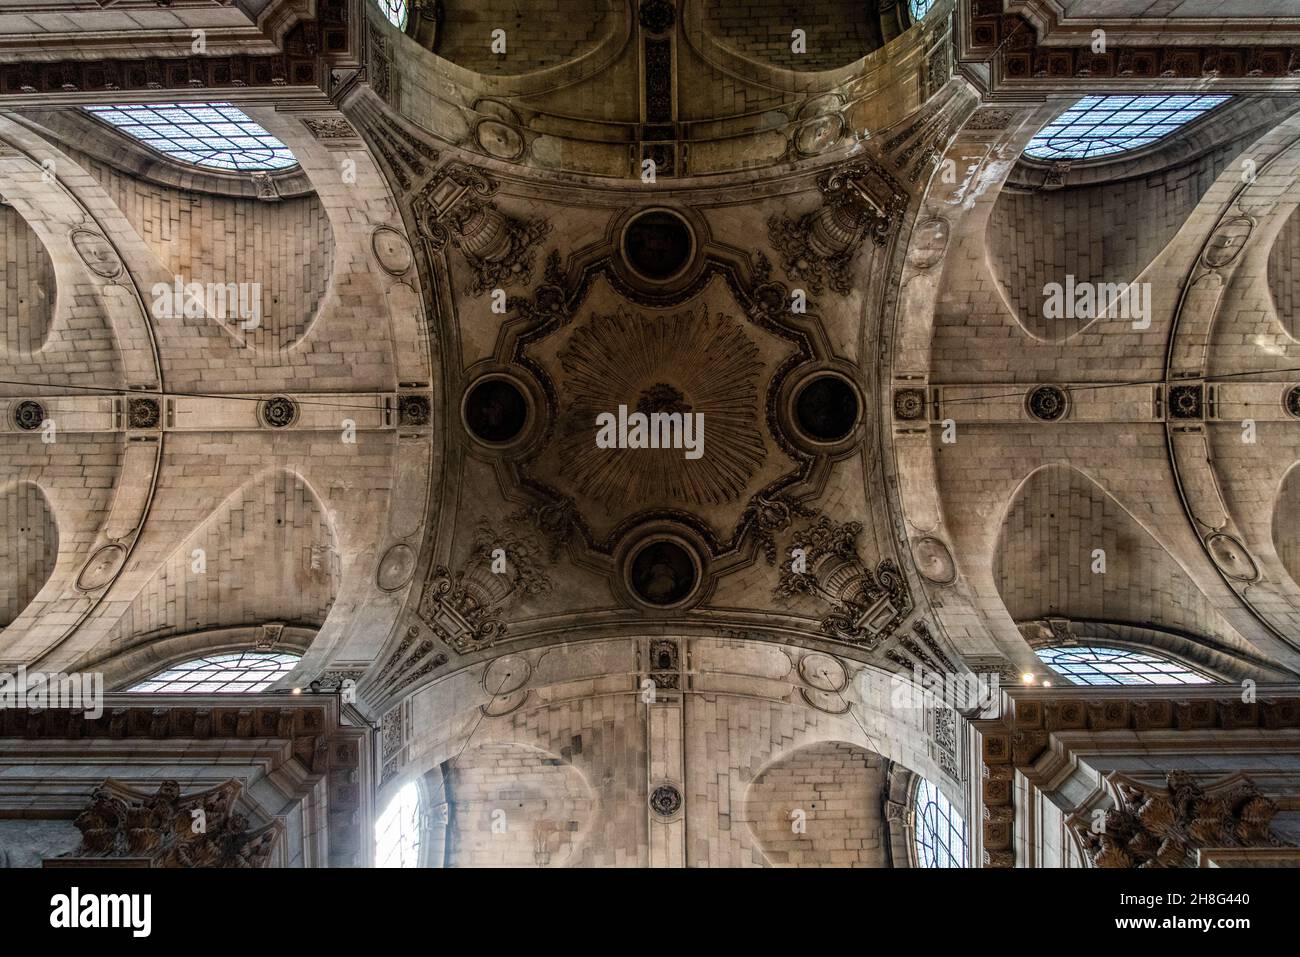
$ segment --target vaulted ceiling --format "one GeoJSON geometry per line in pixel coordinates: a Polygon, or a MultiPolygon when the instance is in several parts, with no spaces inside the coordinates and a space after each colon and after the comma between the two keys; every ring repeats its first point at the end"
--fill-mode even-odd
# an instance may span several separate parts
{"type": "Polygon", "coordinates": [[[1190,0],[1161,35],[1134,10],[1107,5],[1113,46],[1092,51],[1087,3],[942,1],[918,24],[905,3],[839,4],[757,4],[742,17],[705,3],[562,3],[554,17],[519,19],[512,4],[416,4],[401,31],[371,2],[52,5],[87,18],[75,29],[36,2],[0,12],[0,359],[6,419],[0,425],[0,663],[99,667],[123,685],[195,653],[275,642],[306,654],[290,685],[325,674],[354,676],[376,712],[438,676],[503,652],[651,629],[820,650],[887,669],[944,666],[1040,673],[1032,636],[1124,628],[1223,678],[1296,675],[1300,665],[1295,463],[1300,462],[1300,353],[1293,311],[1300,298],[1300,22],[1283,11],[1214,46],[1190,0]],[[249,175],[170,161],[81,110],[84,104],[229,101],[293,151],[297,168],[249,175]],[[1108,159],[1054,163],[1022,156],[1033,135],[1085,93],[1188,91],[1234,93],[1232,101],[1170,139],[1108,159]],[[704,451],[599,448],[592,419],[619,411],[704,416],[704,451]],[[1138,283],[1151,292],[1148,317],[1047,316],[1043,290],[1068,275],[1079,282],[1138,283]],[[221,309],[166,316],[155,304],[176,281],[259,291],[259,323],[221,309]],[[174,22],[208,31],[209,57],[176,56],[165,35],[174,22]],[[96,32],[97,60],[62,54],[82,29],[96,32]],[[790,46],[792,23],[815,52],[805,60],[790,46]],[[499,24],[509,37],[502,55],[484,37],[499,24]]]}

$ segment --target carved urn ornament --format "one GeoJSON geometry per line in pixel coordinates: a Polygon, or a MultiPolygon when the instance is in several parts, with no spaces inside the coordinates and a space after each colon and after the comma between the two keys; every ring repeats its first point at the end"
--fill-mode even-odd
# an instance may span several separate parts
{"type": "Polygon", "coordinates": [[[848,295],[851,286],[850,265],[858,249],[868,237],[875,246],[885,246],[907,207],[907,195],[888,172],[868,159],[822,175],[818,184],[824,198],[820,207],[793,220],[777,216],[768,219],[769,237],[774,247],[780,251],[785,269],[791,280],[805,283],[813,294],[821,293],[824,282],[838,295],[848,295]]]}
{"type": "Polygon", "coordinates": [[[542,570],[545,548],[532,536],[517,536],[512,533],[497,534],[486,519],[480,519],[472,553],[457,571],[438,564],[421,601],[419,615],[445,643],[462,652],[491,644],[506,632],[506,625],[501,616],[507,605],[525,595],[543,595],[551,593],[552,582],[542,570]]]}
{"type": "Polygon", "coordinates": [[[838,523],[823,515],[814,523],[795,535],[781,568],[781,579],[773,594],[779,600],[788,600],[796,594],[814,595],[832,606],[830,611],[821,621],[821,631],[834,639],[872,649],[893,633],[912,606],[909,592],[900,571],[890,559],[883,560],[874,573],[865,566],[858,555],[856,541],[864,526],[858,522],[838,523]]]}

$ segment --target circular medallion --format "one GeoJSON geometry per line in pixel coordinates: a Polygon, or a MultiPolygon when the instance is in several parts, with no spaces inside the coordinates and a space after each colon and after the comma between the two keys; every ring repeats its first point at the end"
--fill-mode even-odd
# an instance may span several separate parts
{"type": "Polygon", "coordinates": [[[944,218],[934,218],[921,223],[914,229],[909,254],[912,265],[919,269],[929,269],[942,260],[948,242],[949,224],[944,218]]]}
{"type": "Polygon", "coordinates": [[[479,122],[476,128],[476,138],[480,147],[491,156],[505,160],[517,159],[523,152],[524,142],[519,132],[507,124],[495,119],[484,119],[479,122]]]}
{"type": "Polygon", "coordinates": [[[913,553],[919,572],[928,580],[936,584],[949,585],[957,578],[955,563],[947,546],[939,539],[927,536],[916,540],[913,545],[913,553]]]}
{"type": "Polygon", "coordinates": [[[399,396],[398,420],[401,426],[421,426],[426,425],[430,422],[431,408],[429,399],[426,395],[404,394],[399,396]]]}
{"type": "Polygon", "coordinates": [[[839,114],[832,113],[814,117],[801,124],[795,135],[794,143],[798,152],[805,156],[813,156],[831,149],[839,142],[846,123],[839,114]]]}
{"type": "Polygon", "coordinates": [[[93,231],[79,228],[73,230],[70,235],[72,245],[87,267],[98,276],[108,279],[112,279],[122,275],[123,265],[115,250],[105,237],[93,231]]]}
{"type": "Polygon", "coordinates": [[[524,431],[529,419],[530,405],[526,392],[517,384],[504,376],[490,375],[481,378],[468,390],[462,403],[462,412],[464,423],[471,436],[486,444],[494,446],[506,445],[520,436],[524,431]]]}
{"type": "Polygon", "coordinates": [[[132,429],[154,429],[158,427],[160,420],[160,410],[159,403],[154,399],[132,397],[128,401],[128,426],[132,429]]]}
{"type": "Polygon", "coordinates": [[[694,232],[684,218],[673,211],[657,208],[644,211],[633,216],[624,227],[621,245],[621,252],[626,265],[633,274],[650,283],[667,283],[679,277],[690,266],[696,251],[694,232]]]}
{"type": "Polygon", "coordinates": [[[651,792],[648,803],[652,811],[657,815],[664,818],[670,818],[679,812],[682,808],[683,800],[680,790],[673,784],[661,784],[651,792]]]}
{"type": "Polygon", "coordinates": [[[507,654],[490,662],[483,673],[483,688],[490,695],[508,695],[520,690],[530,680],[532,667],[527,660],[519,655],[507,654]]]}
{"type": "Polygon", "coordinates": [[[842,664],[832,656],[821,653],[810,653],[801,659],[798,666],[799,674],[806,683],[818,691],[830,693],[840,692],[847,686],[848,676],[842,664]]]}
{"type": "Polygon", "coordinates": [[[924,419],[926,410],[926,394],[923,389],[895,389],[893,401],[894,414],[896,418],[906,421],[924,419]]]}
{"type": "Polygon", "coordinates": [[[1026,406],[1030,415],[1042,421],[1055,421],[1061,419],[1066,413],[1068,409],[1068,397],[1062,389],[1054,386],[1046,385],[1035,388],[1028,396],[1026,406]]]}
{"type": "Polygon", "coordinates": [[[1288,413],[1294,417],[1300,418],[1300,386],[1296,386],[1289,389],[1286,393],[1284,399],[1284,405],[1288,413]]]}
{"type": "Polygon", "coordinates": [[[1170,418],[1199,418],[1202,413],[1203,389],[1202,385],[1174,385],[1169,389],[1168,398],[1168,407],[1170,418]]]}
{"type": "Polygon", "coordinates": [[[1232,536],[1225,533],[1215,533],[1206,539],[1207,548],[1217,565],[1226,575],[1237,580],[1248,582],[1255,581],[1259,576],[1258,570],[1253,560],[1243,545],[1232,536]]]}
{"type": "Polygon", "coordinates": [[[372,234],[371,246],[374,257],[383,270],[393,276],[400,276],[406,273],[413,263],[412,250],[404,237],[395,229],[389,226],[379,226],[372,234]]]}
{"type": "Polygon", "coordinates": [[[409,581],[415,568],[416,558],[414,551],[405,543],[398,543],[389,548],[380,560],[376,575],[376,584],[383,591],[390,592],[399,589],[409,581]]]}
{"type": "Polygon", "coordinates": [[[80,572],[76,581],[77,588],[83,591],[96,591],[111,583],[120,569],[126,557],[126,550],[118,544],[109,544],[101,547],[90,558],[80,572]]]}
{"type": "Polygon", "coordinates": [[[46,419],[45,410],[41,404],[32,400],[24,400],[19,402],[13,407],[12,416],[14,424],[18,429],[26,431],[38,430],[46,419]]]}
{"type": "Polygon", "coordinates": [[[856,390],[845,378],[836,374],[827,373],[813,377],[798,390],[794,403],[794,416],[797,427],[807,436],[816,442],[835,443],[847,438],[855,429],[859,420],[860,406],[856,390]]]}
{"type": "Polygon", "coordinates": [[[297,418],[297,406],[292,400],[284,396],[278,396],[260,401],[258,408],[258,416],[263,425],[272,428],[284,428],[293,424],[297,418]]]}
{"type": "Polygon", "coordinates": [[[634,597],[647,604],[659,608],[669,608],[680,606],[694,594],[700,582],[700,564],[693,552],[685,543],[673,537],[659,536],[650,538],[633,551],[627,564],[626,582],[634,597]]]}
{"type": "Polygon", "coordinates": [[[1227,265],[1237,258],[1253,233],[1254,221],[1248,217],[1238,216],[1227,220],[1218,227],[1206,247],[1203,258],[1207,265],[1217,268],[1227,265]]]}

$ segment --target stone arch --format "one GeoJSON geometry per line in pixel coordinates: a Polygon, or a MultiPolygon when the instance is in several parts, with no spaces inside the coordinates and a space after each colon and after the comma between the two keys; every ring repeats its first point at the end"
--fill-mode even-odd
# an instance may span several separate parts
{"type": "Polygon", "coordinates": [[[928,23],[915,30],[905,3],[872,0],[867,3],[849,3],[842,0],[819,0],[811,4],[785,5],[771,3],[746,10],[742,17],[719,15],[711,0],[691,0],[678,4],[686,45],[712,69],[774,91],[814,94],[848,86],[860,94],[893,65],[913,60],[919,63],[927,47],[947,30],[947,17],[926,17],[928,23]],[[796,26],[806,30],[809,51],[818,55],[793,55],[791,32],[796,26]]]}
{"type": "Polygon", "coordinates": [[[0,324],[0,349],[6,352],[27,355],[40,351],[47,341],[55,309],[57,290],[54,268],[47,249],[41,239],[16,209],[0,202],[0,324]]]}
{"type": "Polygon", "coordinates": [[[44,491],[34,482],[21,481],[6,485],[0,491],[0,631],[9,626],[38,594],[52,575],[58,559],[59,545],[58,523],[44,491]]]}

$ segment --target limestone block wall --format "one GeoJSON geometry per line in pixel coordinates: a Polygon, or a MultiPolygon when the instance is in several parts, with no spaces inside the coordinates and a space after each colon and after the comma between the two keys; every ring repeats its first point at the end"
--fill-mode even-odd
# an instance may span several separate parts
{"type": "Polygon", "coordinates": [[[44,494],[38,485],[30,482],[16,482],[0,490],[0,629],[10,624],[39,592],[53,571],[58,555],[58,528],[44,494]]]}
{"type": "Polygon", "coordinates": [[[1277,315],[1292,339],[1300,339],[1300,214],[1293,212],[1287,219],[1285,225],[1277,235],[1268,259],[1268,282],[1277,315]]]}
{"type": "Polygon", "coordinates": [[[853,0],[815,0],[793,3],[788,0],[745,0],[741,2],[726,0],[706,0],[705,24],[718,40],[741,54],[775,66],[798,71],[813,71],[833,69],[855,61],[883,44],[877,1],[857,2],[853,0]],[[806,35],[806,53],[798,54],[791,50],[793,29],[803,29],[806,35]]]}
{"type": "Polygon", "coordinates": [[[53,264],[38,236],[12,206],[0,205],[0,324],[0,344],[6,352],[27,354],[37,351],[44,345],[53,314],[56,291],[53,264]]]}
{"type": "Polygon", "coordinates": [[[1033,473],[1019,490],[1004,520],[999,539],[995,571],[999,591],[1011,616],[1018,621],[1053,616],[1162,625],[1174,630],[1222,638],[1230,632],[1211,605],[1173,558],[1131,516],[1093,482],[1075,470],[1051,466],[1033,473]],[[1104,571],[1094,571],[1095,551],[1101,549],[1104,571]]]}
{"type": "Polygon", "coordinates": [[[994,205],[988,228],[989,260],[1015,313],[1033,335],[1050,340],[1063,340],[1088,324],[1089,318],[1048,318],[1043,315],[1043,288],[1050,283],[1064,283],[1068,274],[1080,282],[1132,283],[1177,232],[1207,189],[1237,154],[1241,146],[1234,142],[1191,161],[1157,173],[1098,184],[1032,192],[1005,189],[994,205]]]}
{"type": "Polygon", "coordinates": [[[298,474],[278,470],[242,486],[176,548],[132,602],[113,629],[115,641],[126,637],[155,639],[183,631],[275,621],[319,626],[323,623],[338,589],[339,557],[333,531],[318,499],[298,474]]]}
{"type": "Polygon", "coordinates": [[[775,866],[876,867],[885,866],[881,814],[884,762],[877,756],[841,742],[825,742],[798,749],[768,766],[751,783],[745,804],[745,821],[755,838],[757,857],[775,866]]]}
{"type": "MultiPolygon", "coordinates": [[[[126,176],[105,163],[82,158],[88,168],[170,275],[182,277],[182,283],[256,283],[261,287],[261,325],[245,334],[245,341],[255,349],[276,351],[300,340],[318,313],[334,264],[334,242],[327,213],[315,194],[275,201],[221,196],[171,188],[126,176]]],[[[242,325],[239,317],[230,317],[229,324],[242,325]]]]}
{"type": "Polygon", "coordinates": [[[559,65],[594,50],[613,13],[610,0],[539,0],[524,7],[509,0],[451,0],[442,4],[443,17],[439,25],[434,52],[464,68],[487,75],[516,75],[559,65]],[[506,53],[502,55],[491,52],[492,32],[497,29],[506,30],[506,53]]]}

